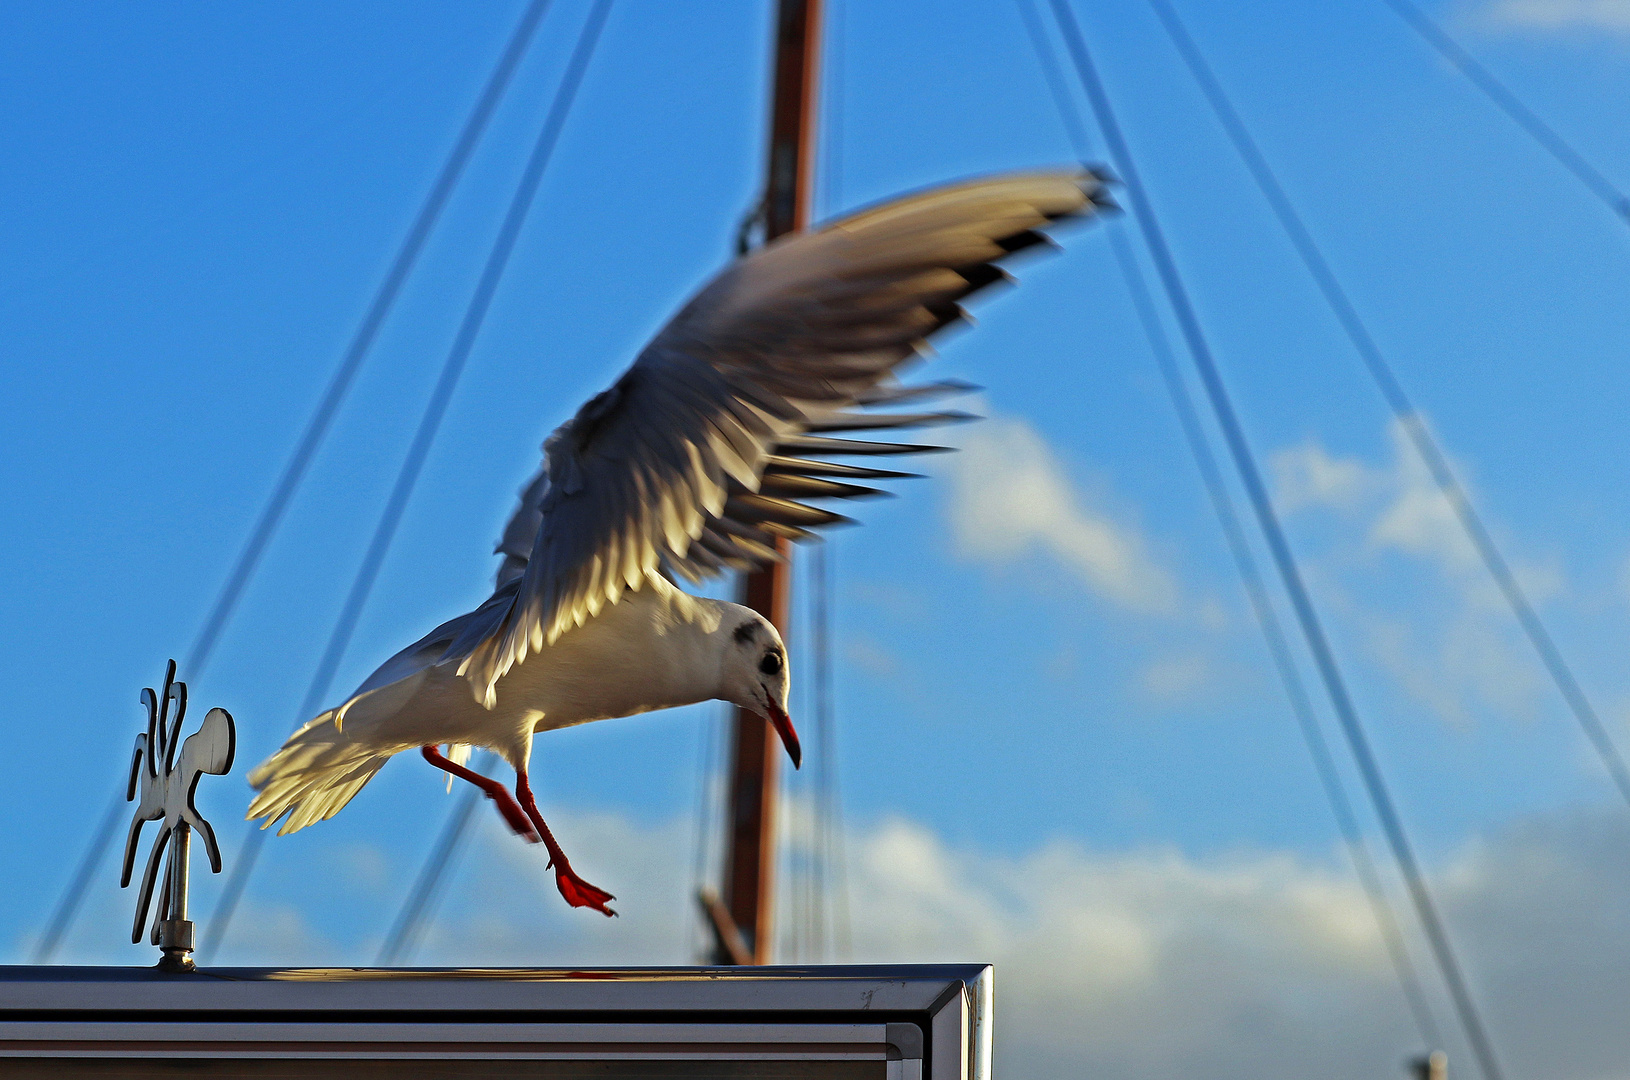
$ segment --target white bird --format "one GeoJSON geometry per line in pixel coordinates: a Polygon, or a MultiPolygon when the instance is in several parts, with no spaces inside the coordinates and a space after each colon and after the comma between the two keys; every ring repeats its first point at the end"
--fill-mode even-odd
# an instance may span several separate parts
{"type": "Polygon", "coordinates": [[[747,607],[688,595],[673,584],[778,559],[777,539],[808,539],[811,528],[847,519],[794,500],[878,494],[848,481],[906,475],[821,461],[825,457],[933,449],[830,438],[830,432],[922,425],[961,417],[945,413],[868,413],[855,407],[898,404],[965,387],[955,384],[904,387],[894,370],[924,349],[929,336],[966,317],[959,301],[1007,277],[997,261],[1048,240],[1038,229],[1112,208],[1100,172],[1074,169],[1006,175],[945,186],[883,204],[805,233],[788,235],[736,260],[685,305],[611,388],[590,400],[544,443],[544,461],[494,550],[503,556],[493,596],[475,610],[445,623],[383,664],[348,700],[309,721],[249,776],[256,793],[247,815],[288,833],[333,816],[397,753],[417,748],[431,764],[480,786],[517,834],[545,844],[566,902],[610,914],[611,895],[578,877],[535,806],[527,769],[535,732],[719,698],[767,718],[798,765],[800,744],[787,712],[789,678],[785,648],[774,625],[747,607]],[[489,747],[515,767],[515,792],[463,766],[471,746],[489,747]]]}

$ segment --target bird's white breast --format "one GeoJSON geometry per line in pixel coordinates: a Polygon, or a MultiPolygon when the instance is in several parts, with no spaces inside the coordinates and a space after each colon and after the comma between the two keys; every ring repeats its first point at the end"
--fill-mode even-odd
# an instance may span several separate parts
{"type": "Polygon", "coordinates": [[[721,649],[715,636],[720,618],[716,602],[688,597],[671,588],[647,587],[603,609],[599,615],[531,654],[497,683],[495,712],[507,716],[541,712],[534,720],[534,730],[546,730],[705,700],[716,695],[721,649]]]}
{"type": "Polygon", "coordinates": [[[495,707],[485,709],[453,662],[431,666],[352,700],[343,722],[347,741],[388,753],[428,744],[467,744],[491,747],[517,763],[526,759],[534,732],[707,700],[718,693],[722,644],[719,629],[723,606],[715,601],[689,597],[664,582],[624,594],[619,602],[518,663],[497,683],[495,707]]]}

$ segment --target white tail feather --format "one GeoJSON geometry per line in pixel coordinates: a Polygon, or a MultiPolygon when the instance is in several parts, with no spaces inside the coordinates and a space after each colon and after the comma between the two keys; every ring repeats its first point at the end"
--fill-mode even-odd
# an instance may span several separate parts
{"type": "MultiPolygon", "coordinates": [[[[469,744],[449,744],[447,756],[453,763],[461,766],[466,765],[471,754],[472,748],[469,744]]],[[[451,794],[454,777],[453,773],[448,773],[446,780],[446,791],[451,794]]]]}
{"type": "Polygon", "coordinates": [[[283,747],[253,771],[248,780],[257,792],[246,815],[249,820],[264,819],[263,829],[286,817],[278,834],[285,835],[332,816],[345,806],[392,756],[391,752],[380,753],[379,748],[361,745],[346,736],[336,722],[340,710],[329,710],[310,721],[286,741],[283,747]]]}

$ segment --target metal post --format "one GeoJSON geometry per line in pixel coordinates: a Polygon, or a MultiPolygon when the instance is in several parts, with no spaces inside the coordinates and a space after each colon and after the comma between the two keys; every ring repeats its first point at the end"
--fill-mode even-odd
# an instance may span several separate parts
{"type": "MultiPolygon", "coordinates": [[[[777,787],[780,747],[769,723],[748,711],[738,710],[735,717],[726,835],[723,906],[734,926],[724,926],[717,905],[708,909],[719,941],[718,964],[741,963],[740,955],[725,944],[733,933],[750,948],[751,964],[767,964],[772,943],[777,787]]],[[[774,43],[775,63],[764,218],[766,240],[807,227],[812,193],[817,72],[820,43],[821,0],[779,0],[774,43]]],[[[784,561],[746,577],[742,602],[770,619],[783,633],[787,633],[790,602],[790,564],[784,561]]],[[[777,546],[784,558],[790,558],[791,544],[782,539],[777,546]]]]}
{"type": "Polygon", "coordinates": [[[190,857],[190,826],[184,821],[175,826],[170,839],[170,860],[158,926],[158,944],[163,952],[159,967],[168,971],[191,971],[194,966],[191,956],[195,942],[195,924],[188,919],[188,900],[190,857]]]}

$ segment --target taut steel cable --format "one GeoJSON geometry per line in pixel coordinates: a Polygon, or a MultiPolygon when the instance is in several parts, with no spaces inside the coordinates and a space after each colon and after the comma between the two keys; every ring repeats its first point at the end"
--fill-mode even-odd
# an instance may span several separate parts
{"type": "MultiPolygon", "coordinates": [[[[584,23],[529,160],[525,168],[451,350],[443,379],[449,395],[482,325],[601,36],[611,8],[612,0],[596,0],[584,23]]],[[[425,921],[432,915],[441,880],[452,860],[451,856],[466,831],[478,791],[472,788],[450,814],[448,824],[429,855],[413,892],[407,900],[380,955],[396,959],[415,943],[425,921]]],[[[427,423],[437,405],[426,411],[427,423]]],[[[445,410],[445,399],[438,407],[445,410]]]]}
{"type": "Polygon", "coordinates": [[[1405,391],[1260,149],[1192,39],[1166,0],[1150,0],[1178,51],[1331,310],[1471,542],[1580,727],[1623,798],[1630,805],[1630,770],[1593,706],[1449,464],[1449,460],[1405,391]]]}
{"type": "Polygon", "coordinates": [[[1497,1058],[1445,928],[1439,916],[1356,709],[1270,499],[1177,267],[1073,14],[1065,0],[1051,2],[1087,96],[1133,206],[1133,216],[1139,226],[1216,419],[1240,477],[1299,624],[1417,912],[1474,1055],[1486,1080],[1502,1080],[1497,1058]]]}
{"type": "MultiPolygon", "coordinates": [[[[1132,304],[1171,398],[1178,420],[1264,640],[1379,930],[1418,1033],[1428,1048],[1440,1046],[1440,1034],[1389,898],[1372,857],[1263,580],[1186,385],[1178,369],[1139,266],[1118,224],[1110,225],[1109,238],[1132,304]]],[[[1085,127],[1061,78],[1049,41],[1031,0],[1017,0],[1064,127],[1078,156],[1086,159],[1089,147],[1085,127]]]]}
{"type": "Polygon", "coordinates": [[[1459,45],[1431,19],[1409,0],[1382,0],[1434,49],[1459,71],[1492,102],[1624,221],[1630,224],[1630,198],[1589,162],[1549,124],[1532,111],[1509,89],[1459,45]]]}
{"type": "MultiPolygon", "coordinates": [[[[532,0],[520,19],[413,222],[331,379],[196,637],[181,670],[192,680],[198,679],[243,594],[379,332],[509,84],[550,1],[532,0]]],[[[33,954],[37,965],[50,962],[79,909],[94,870],[104,858],[125,800],[120,786],[33,954]]]]}

